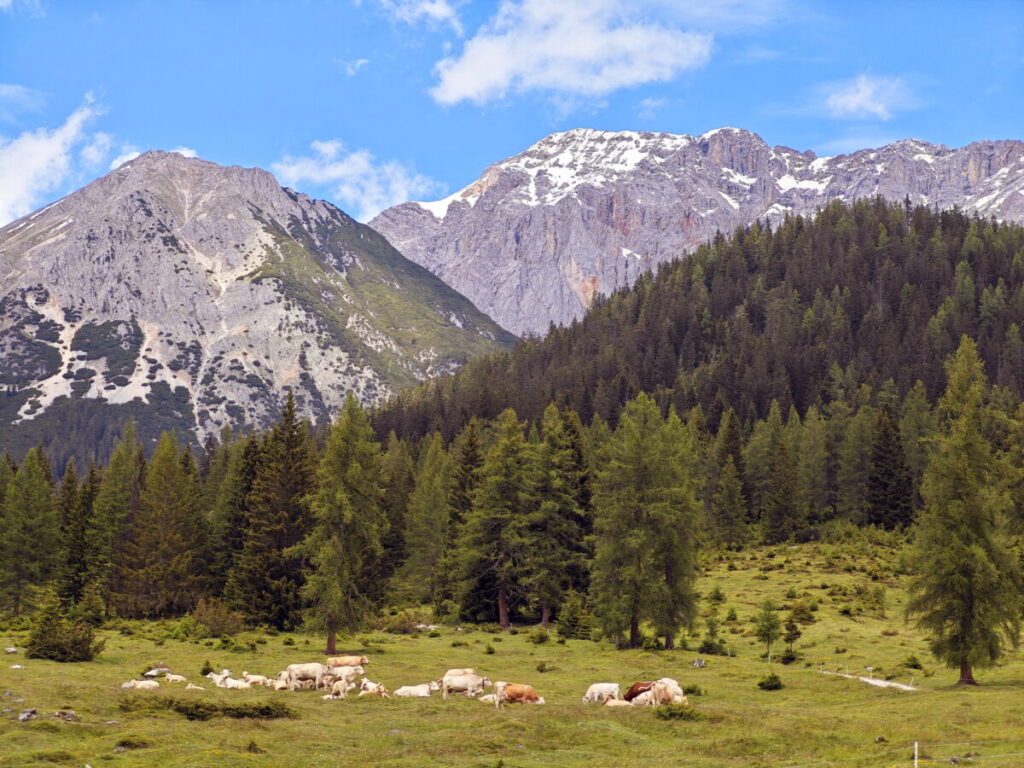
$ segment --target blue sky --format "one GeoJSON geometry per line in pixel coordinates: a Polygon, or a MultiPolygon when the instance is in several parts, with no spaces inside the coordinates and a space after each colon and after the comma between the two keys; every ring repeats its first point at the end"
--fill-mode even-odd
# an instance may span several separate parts
{"type": "Polygon", "coordinates": [[[753,130],[769,142],[831,155],[911,136],[956,147],[980,139],[1024,138],[1024,0],[949,2],[762,0],[295,0],[289,2],[0,0],[0,224],[15,219],[108,171],[112,164],[142,149],[179,149],[221,163],[269,168],[287,185],[330,200],[363,220],[396,201],[440,198],[476,179],[487,165],[521,151],[550,132],[580,127],[698,133],[728,125],[753,130]]]}

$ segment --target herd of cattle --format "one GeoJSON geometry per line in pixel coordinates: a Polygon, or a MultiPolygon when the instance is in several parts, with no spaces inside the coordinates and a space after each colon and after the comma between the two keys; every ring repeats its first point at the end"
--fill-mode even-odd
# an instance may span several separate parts
{"type": "MultiPolygon", "coordinates": [[[[321,698],[327,700],[342,699],[358,688],[358,696],[378,696],[384,698],[427,698],[439,690],[446,701],[451,695],[463,695],[500,708],[505,703],[544,704],[545,700],[530,685],[491,680],[470,668],[449,669],[440,679],[416,685],[405,685],[390,693],[383,684],[374,682],[365,677],[365,668],[370,661],[365,655],[328,657],[325,663],[308,663],[292,664],[272,678],[243,672],[240,678],[232,678],[228,669],[205,675],[217,687],[228,689],[247,689],[257,686],[293,691],[307,689],[326,691],[321,698]],[[483,692],[489,687],[493,689],[492,694],[483,692]]],[[[657,706],[670,703],[686,703],[687,699],[679,683],[672,678],[664,677],[657,680],[636,682],[622,695],[619,683],[595,683],[589,686],[582,700],[612,707],[635,706],[657,706]]],[[[161,665],[146,672],[143,678],[122,683],[122,688],[149,690],[160,688],[159,676],[166,683],[186,683],[186,689],[205,690],[202,686],[190,682],[161,665]]]]}

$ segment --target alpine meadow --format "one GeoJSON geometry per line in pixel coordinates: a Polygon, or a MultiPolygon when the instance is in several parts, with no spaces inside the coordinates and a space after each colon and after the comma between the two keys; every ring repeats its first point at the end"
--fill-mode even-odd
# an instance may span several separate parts
{"type": "Polygon", "coordinates": [[[807,0],[359,0],[159,7],[143,3],[0,0],[0,634],[0,768],[395,766],[570,768],[644,763],[712,768],[890,768],[968,764],[1024,768],[1024,136],[1023,26],[1018,2],[890,4],[884,24],[864,7],[807,0]]]}

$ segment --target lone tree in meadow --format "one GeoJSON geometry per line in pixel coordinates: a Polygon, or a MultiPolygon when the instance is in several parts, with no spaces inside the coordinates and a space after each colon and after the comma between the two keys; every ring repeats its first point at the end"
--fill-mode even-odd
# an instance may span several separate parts
{"type": "Polygon", "coordinates": [[[975,343],[965,335],[958,350],[946,363],[948,385],[938,405],[945,424],[936,440],[921,486],[925,505],[916,532],[914,546],[914,575],[909,586],[910,596],[907,612],[927,634],[935,657],[960,671],[959,685],[976,685],[972,668],[990,666],[1001,658],[1007,646],[1018,642],[1022,602],[1022,581],[1018,558],[1005,537],[1005,517],[1011,506],[1004,468],[982,430],[987,382],[975,343]]]}
{"type": "Polygon", "coordinates": [[[754,630],[757,638],[766,644],[767,662],[771,663],[771,645],[782,636],[781,622],[776,612],[775,606],[768,600],[762,606],[760,611],[754,619],[754,630]]]}

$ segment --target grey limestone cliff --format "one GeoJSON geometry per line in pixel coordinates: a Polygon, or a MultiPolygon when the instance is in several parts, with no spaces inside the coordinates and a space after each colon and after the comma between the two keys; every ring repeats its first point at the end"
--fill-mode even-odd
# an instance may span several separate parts
{"type": "Polygon", "coordinates": [[[876,195],[944,208],[954,206],[1005,220],[1024,221],[1024,143],[1017,141],[980,141],[957,150],[912,139],[836,157],[821,157],[780,146],[770,147],[754,133],[725,127],[699,136],[580,129],[551,135],[519,155],[490,166],[477,181],[440,202],[406,203],[384,211],[369,223],[409,258],[426,267],[473,301],[478,308],[515,333],[543,333],[550,323],[564,324],[582,315],[597,293],[610,293],[660,262],[682,255],[719,233],[760,220],[777,221],[789,213],[807,214],[833,199],[849,200],[876,195]]]}
{"type": "Polygon", "coordinates": [[[350,391],[365,403],[375,403],[394,389],[458,367],[471,355],[506,347],[515,339],[429,272],[405,259],[382,237],[333,206],[282,188],[268,171],[223,166],[171,153],[149,152],[52,205],[0,229],[0,442],[15,448],[29,440],[48,439],[72,427],[103,432],[111,421],[133,417],[201,439],[225,426],[260,427],[275,419],[286,387],[294,391],[303,414],[315,420],[332,414],[350,391]]]}

